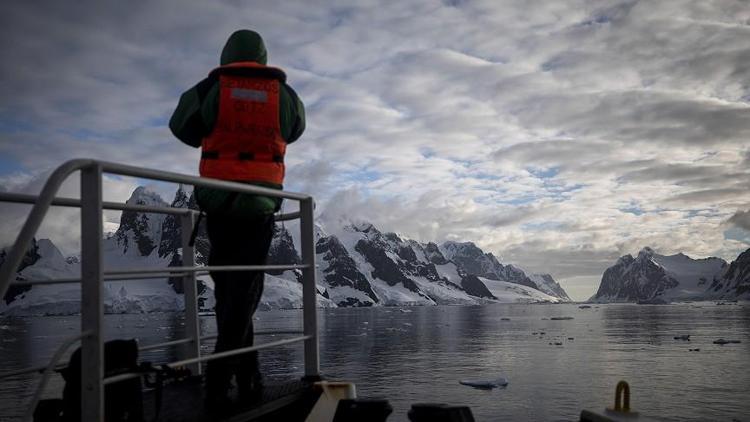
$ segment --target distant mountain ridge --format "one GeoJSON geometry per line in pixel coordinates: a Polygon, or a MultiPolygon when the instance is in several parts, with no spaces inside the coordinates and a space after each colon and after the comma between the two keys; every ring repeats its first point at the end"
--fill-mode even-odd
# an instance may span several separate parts
{"type": "MultiPolygon", "coordinates": [[[[368,222],[346,224],[336,235],[328,235],[321,226],[316,226],[318,306],[385,306],[455,304],[479,304],[491,302],[548,302],[571,301],[563,288],[549,275],[528,275],[517,267],[501,264],[492,254],[484,252],[471,242],[422,243],[379,230],[368,222]]],[[[118,229],[103,241],[105,268],[110,269],[181,266],[181,228],[178,216],[130,211],[123,211],[118,229]]],[[[144,312],[180,309],[183,301],[181,277],[106,283],[105,308],[111,312],[144,312]]],[[[78,285],[54,285],[10,290],[0,308],[1,313],[74,313],[73,309],[79,306],[78,285]]],[[[34,241],[18,275],[20,279],[52,279],[54,273],[76,278],[81,272],[77,257],[64,258],[50,240],[34,241]]],[[[261,309],[301,307],[302,288],[300,271],[271,271],[267,275],[261,309]]],[[[289,230],[277,224],[268,257],[268,264],[302,263],[289,230]]],[[[128,204],[163,206],[168,205],[159,195],[140,186],[131,195],[128,204]]],[[[204,225],[200,226],[196,240],[196,263],[206,265],[210,246],[204,225]]],[[[180,187],[171,203],[172,207],[198,209],[193,196],[180,187]]],[[[202,276],[199,287],[203,309],[213,307],[212,284],[208,276],[202,276]]]]}
{"type": "Polygon", "coordinates": [[[644,247],[635,258],[630,254],[620,257],[614,265],[605,270],[598,290],[590,300],[597,302],[625,302],[664,303],[677,300],[743,299],[750,299],[750,249],[742,253],[731,265],[722,259],[714,257],[702,259],[693,259],[681,253],[669,256],[659,254],[649,247],[644,247]]]}

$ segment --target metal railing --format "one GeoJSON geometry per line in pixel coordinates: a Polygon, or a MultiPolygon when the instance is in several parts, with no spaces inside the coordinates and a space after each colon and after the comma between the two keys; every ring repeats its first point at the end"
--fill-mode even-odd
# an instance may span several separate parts
{"type": "MultiPolygon", "coordinates": [[[[313,225],[314,199],[307,195],[234,182],[210,179],[89,159],[75,159],[62,164],[50,175],[38,196],[0,192],[0,201],[34,204],[30,213],[4,263],[0,268],[0,299],[11,285],[37,285],[81,282],[81,333],[65,340],[66,344],[80,337],[82,366],[81,371],[81,413],[83,421],[101,421],[104,417],[104,385],[137,376],[139,374],[126,374],[105,378],[103,360],[103,282],[111,280],[130,280],[182,276],[184,288],[185,322],[186,338],[142,347],[141,351],[182,345],[182,360],[167,364],[172,367],[187,366],[196,374],[200,374],[202,362],[303,341],[304,345],[304,375],[316,379],[319,375],[319,365],[316,306],[315,259],[313,225]],[[197,211],[183,208],[146,206],[103,201],[103,173],[177,183],[294,200],[299,202],[299,212],[277,215],[276,222],[300,218],[302,265],[281,265],[202,267],[196,266],[194,247],[189,244],[197,211]],[[198,316],[197,274],[213,271],[287,270],[298,269],[302,271],[303,296],[303,331],[262,332],[256,334],[303,334],[300,336],[204,356],[200,354],[200,334],[198,316]],[[102,209],[123,210],[176,215],[181,219],[182,239],[182,267],[177,267],[108,271],[103,268],[102,244],[103,236],[102,209]],[[51,205],[81,208],[81,279],[35,280],[15,281],[16,271],[51,205]],[[75,171],[80,171],[81,199],[57,198],[56,194],[65,180],[75,171]]],[[[44,382],[55,362],[48,365],[1,373],[0,378],[44,371],[45,377],[39,388],[44,389],[44,382]]]]}

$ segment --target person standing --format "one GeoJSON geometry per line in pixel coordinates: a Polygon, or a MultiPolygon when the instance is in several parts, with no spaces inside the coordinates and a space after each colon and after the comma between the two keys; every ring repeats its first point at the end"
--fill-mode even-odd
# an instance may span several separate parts
{"type": "MultiPolygon", "coordinates": [[[[258,33],[250,30],[239,30],[230,35],[221,53],[220,66],[182,95],[169,123],[170,130],[179,140],[193,147],[201,147],[200,176],[247,183],[282,190],[285,170],[284,158],[287,145],[297,140],[305,129],[304,105],[286,81],[286,74],[279,68],[267,66],[267,53],[263,39],[258,33]]],[[[273,214],[281,207],[281,199],[259,195],[241,194],[216,189],[196,187],[194,194],[199,207],[206,213],[208,235],[211,246],[208,261],[209,266],[265,264],[274,228],[273,214]]],[[[262,295],[264,275],[263,271],[211,271],[215,287],[215,307],[218,336],[214,353],[253,345],[253,316],[262,295]]],[[[232,357],[210,361],[206,368],[206,407],[222,411],[230,402],[228,394],[234,375],[241,401],[258,399],[262,388],[262,377],[259,370],[257,351],[232,357]]]]}

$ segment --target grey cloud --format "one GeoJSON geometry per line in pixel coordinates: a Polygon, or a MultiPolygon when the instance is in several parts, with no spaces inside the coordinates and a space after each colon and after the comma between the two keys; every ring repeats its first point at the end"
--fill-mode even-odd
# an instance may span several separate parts
{"type": "Polygon", "coordinates": [[[748,196],[748,192],[747,188],[730,188],[728,189],[712,189],[693,191],[675,195],[665,199],[665,202],[678,203],[691,205],[695,205],[701,207],[707,204],[714,204],[726,201],[736,200],[739,198],[743,198],[748,196]]]}
{"type": "Polygon", "coordinates": [[[532,109],[526,109],[518,112],[519,118],[530,127],[548,127],[563,131],[571,136],[640,144],[657,142],[663,145],[677,146],[688,144],[711,145],[727,143],[741,145],[750,135],[750,121],[747,117],[750,107],[721,105],[710,101],[682,98],[666,92],[632,91],[624,92],[540,97],[532,100],[539,105],[532,109]]]}
{"type": "Polygon", "coordinates": [[[738,211],[728,219],[727,223],[743,229],[749,231],[750,231],[750,211],[738,211]]]}
{"type": "MultiPolygon", "coordinates": [[[[256,3],[167,1],[140,6],[97,2],[13,4],[4,7],[6,24],[0,28],[0,154],[37,173],[75,156],[86,156],[196,174],[198,152],[175,141],[164,125],[180,94],[217,64],[219,50],[230,31],[244,26],[259,30],[267,40],[270,62],[287,69],[290,81],[307,105],[308,128],[302,139],[289,148],[287,188],[315,194],[323,221],[357,216],[414,238],[473,240],[544,271],[568,275],[593,275],[622,243],[671,234],[672,227],[700,227],[700,233],[684,228],[678,244],[693,250],[729,250],[735,247],[712,234],[732,213],[724,201],[746,202],[748,151],[740,164],[735,152],[744,150],[750,131],[746,86],[748,78],[747,9],[741,2],[672,1],[638,2],[572,0],[564,2],[536,1],[519,3],[484,0],[441,3],[433,1],[332,3],[325,1],[256,3]],[[712,202],[716,213],[696,216],[687,212],[712,202]],[[641,217],[619,211],[633,203],[648,211],[641,217]],[[529,168],[558,170],[550,179],[528,173],[529,168]],[[656,211],[665,204],[682,209],[671,214],[656,211]],[[554,222],[554,229],[524,227],[554,222]],[[628,223],[627,230],[606,229],[628,223]],[[717,154],[704,157],[708,147],[717,154]]],[[[14,188],[23,184],[27,173],[15,176],[14,188]]]]}
{"type": "Polygon", "coordinates": [[[722,175],[727,171],[723,166],[715,165],[711,166],[670,163],[659,163],[659,165],[628,172],[622,175],[620,179],[627,182],[646,182],[656,180],[676,181],[681,182],[688,180],[705,178],[722,175]]]}
{"type": "Polygon", "coordinates": [[[492,154],[494,159],[512,161],[527,164],[538,164],[554,166],[573,166],[590,161],[597,161],[614,149],[615,145],[598,142],[577,141],[564,139],[559,140],[543,141],[519,143],[496,151],[492,154]]]}
{"type": "Polygon", "coordinates": [[[511,262],[535,272],[545,272],[550,273],[556,278],[561,278],[585,276],[599,276],[624,253],[618,250],[598,250],[586,245],[576,248],[563,248],[557,249],[551,248],[542,241],[533,241],[500,250],[500,255],[504,262],[511,262]]]}

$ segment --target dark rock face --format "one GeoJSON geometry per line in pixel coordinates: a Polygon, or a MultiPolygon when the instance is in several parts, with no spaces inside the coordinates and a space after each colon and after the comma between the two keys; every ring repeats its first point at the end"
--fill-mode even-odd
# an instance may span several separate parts
{"type": "Polygon", "coordinates": [[[571,301],[572,300],[567,294],[560,284],[553,279],[551,275],[547,274],[542,274],[541,276],[547,286],[551,289],[555,296],[567,301],[571,301]]]}
{"type": "Polygon", "coordinates": [[[142,234],[147,231],[149,216],[146,214],[139,214],[134,211],[123,211],[121,219],[121,225],[134,229],[136,245],[130,245],[128,237],[124,234],[125,230],[118,230],[116,237],[126,250],[132,247],[137,247],[141,256],[149,256],[155,247],[153,240],[149,237],[142,234]]]}
{"type": "Polygon", "coordinates": [[[432,242],[428,242],[424,247],[424,252],[427,259],[432,263],[436,265],[444,265],[448,263],[448,261],[443,255],[440,251],[438,245],[432,242]]]}
{"type": "Polygon", "coordinates": [[[477,276],[473,275],[468,275],[462,278],[461,283],[462,288],[469,294],[473,296],[487,298],[492,299],[496,299],[481,280],[477,276]]]}
{"type": "Polygon", "coordinates": [[[750,248],[739,255],[737,259],[731,263],[722,276],[714,280],[709,289],[714,292],[724,292],[727,297],[741,297],[743,296],[750,297],[750,248]]]}
{"type": "Polygon", "coordinates": [[[316,243],[316,255],[322,255],[322,260],[329,265],[323,270],[324,280],[329,286],[348,286],[365,293],[372,301],[361,301],[355,298],[350,298],[337,304],[339,306],[369,306],[379,302],[377,296],[373,291],[367,279],[359,270],[356,264],[338,238],[334,236],[320,238],[316,243]]]}
{"type": "MultiPolygon", "coordinates": [[[[210,242],[208,239],[205,216],[203,217],[198,225],[198,230],[194,247],[196,255],[195,259],[197,264],[202,265],[208,265],[208,261],[210,249],[210,242]]],[[[191,193],[189,198],[187,208],[195,210],[199,210],[199,207],[195,199],[194,193],[191,193]]]]}
{"type": "Polygon", "coordinates": [[[629,255],[622,256],[616,264],[605,271],[599,288],[593,299],[606,299],[620,301],[640,301],[652,299],[666,290],[678,286],[679,282],[666,274],[665,270],[651,259],[654,252],[647,248],[640,252],[637,259],[629,255]]]}
{"type": "MultiPolygon", "coordinates": [[[[32,242],[29,248],[26,252],[16,272],[20,272],[27,267],[35,264],[41,257],[38,251],[37,239],[32,239],[32,242]]],[[[14,300],[16,296],[32,289],[32,286],[18,286],[10,285],[3,298],[3,299],[7,305],[14,300]]],[[[2,266],[5,262],[7,254],[5,250],[1,250],[0,253],[0,266],[2,266]]],[[[19,277],[16,278],[18,281],[19,277]]]]}
{"type": "MultiPolygon", "coordinates": [[[[278,224],[274,226],[274,235],[269,250],[267,262],[270,265],[278,265],[301,264],[301,259],[294,246],[293,240],[291,235],[287,229],[278,224]]],[[[266,271],[273,275],[279,275],[283,274],[283,270],[266,271]]]]}
{"type": "MultiPolygon", "coordinates": [[[[162,224],[161,237],[158,252],[159,257],[166,257],[176,252],[181,246],[182,238],[181,240],[182,232],[181,222],[179,216],[171,215],[166,215],[162,224]]],[[[181,184],[176,193],[173,201],[170,207],[179,208],[187,208],[189,199],[181,184]]]]}
{"type": "MultiPolygon", "coordinates": [[[[158,245],[159,239],[154,238],[161,234],[161,225],[165,215],[148,213],[143,213],[136,211],[128,210],[121,213],[120,225],[114,236],[117,241],[123,248],[123,252],[125,253],[132,248],[136,248],[140,256],[148,256],[158,245]]],[[[132,205],[156,205],[163,206],[167,204],[155,193],[149,191],[142,187],[138,187],[133,193],[130,198],[126,203],[132,205]]]]}
{"type": "Polygon", "coordinates": [[[416,293],[421,293],[415,282],[405,276],[400,270],[398,265],[388,257],[383,248],[377,246],[370,241],[363,240],[359,240],[355,246],[355,250],[361,254],[374,268],[372,276],[384,281],[390,286],[394,286],[399,283],[409,290],[416,293]]]}
{"type": "Polygon", "coordinates": [[[455,263],[462,272],[468,275],[474,275],[494,280],[505,281],[530,287],[536,289],[540,289],[523,271],[511,265],[503,266],[492,253],[485,253],[472,242],[456,243],[458,242],[445,242],[442,247],[447,251],[446,257],[455,263]]]}

